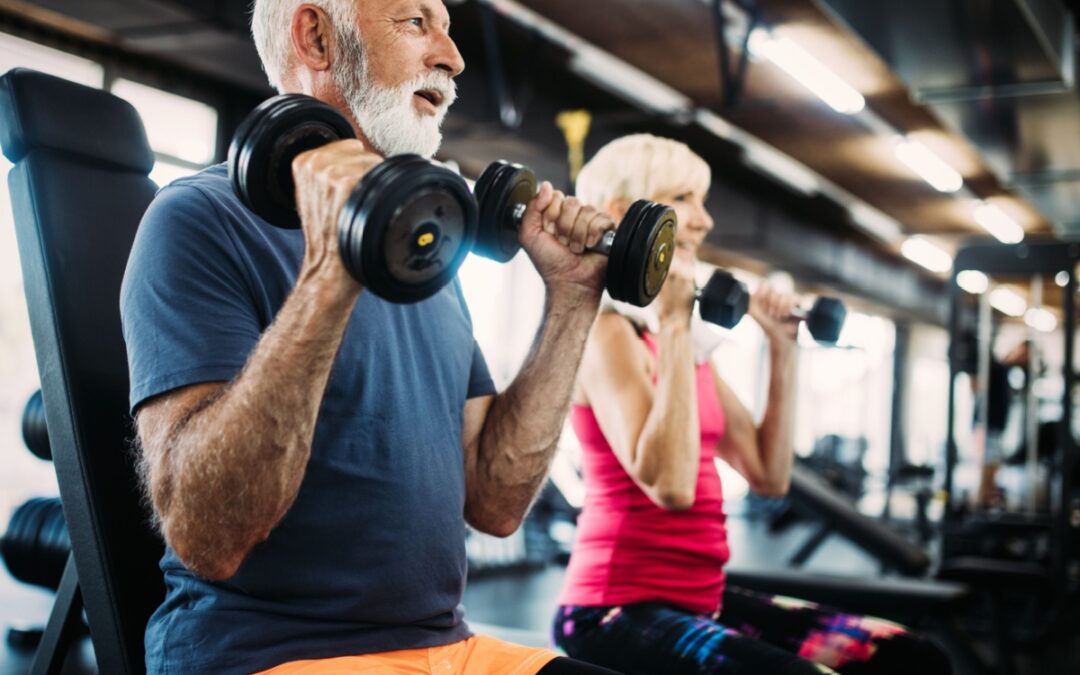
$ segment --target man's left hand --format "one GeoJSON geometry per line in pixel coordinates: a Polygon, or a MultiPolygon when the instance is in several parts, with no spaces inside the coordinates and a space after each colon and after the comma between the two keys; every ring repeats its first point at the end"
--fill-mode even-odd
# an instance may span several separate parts
{"type": "Polygon", "coordinates": [[[567,292],[598,302],[603,289],[607,262],[606,256],[585,252],[585,248],[595,246],[606,231],[615,228],[615,223],[607,214],[553,188],[546,180],[541,185],[537,194],[528,204],[519,229],[519,240],[550,291],[567,292]]]}

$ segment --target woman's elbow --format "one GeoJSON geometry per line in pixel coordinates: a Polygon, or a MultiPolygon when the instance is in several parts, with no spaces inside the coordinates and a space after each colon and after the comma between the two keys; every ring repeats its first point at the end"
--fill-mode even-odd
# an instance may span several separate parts
{"type": "Polygon", "coordinates": [[[696,496],[694,490],[680,489],[663,489],[654,491],[653,501],[662,508],[669,511],[685,511],[691,509],[694,505],[696,496]]]}

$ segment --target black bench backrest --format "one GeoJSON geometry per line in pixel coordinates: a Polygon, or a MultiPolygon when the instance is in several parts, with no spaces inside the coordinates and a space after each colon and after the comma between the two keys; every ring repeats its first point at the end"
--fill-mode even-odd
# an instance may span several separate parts
{"type": "Polygon", "coordinates": [[[140,501],[130,442],[132,431],[128,409],[128,374],[119,313],[120,284],[138,224],[157,188],[147,176],[154,161],[140,117],[131,105],[110,93],[26,69],[14,69],[0,77],[0,147],[14,166],[8,177],[23,275],[52,451],[81,591],[101,673],[135,673],[144,671],[143,635],[147,619],[163,597],[163,581],[156,565],[163,548],[140,501]]]}

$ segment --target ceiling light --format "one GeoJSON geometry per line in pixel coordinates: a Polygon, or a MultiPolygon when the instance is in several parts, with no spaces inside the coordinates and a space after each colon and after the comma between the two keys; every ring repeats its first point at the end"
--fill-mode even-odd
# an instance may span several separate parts
{"type": "Polygon", "coordinates": [[[952,268],[952,258],[948,253],[921,237],[911,237],[904,241],[901,247],[902,254],[910,260],[933,272],[945,272],[952,268]]]}
{"type": "Polygon", "coordinates": [[[902,137],[897,139],[895,150],[898,159],[937,190],[943,192],[955,192],[963,186],[963,178],[957,171],[919,142],[902,137]]]}
{"type": "Polygon", "coordinates": [[[865,99],[859,92],[831,71],[806,51],[787,38],[773,35],[762,29],[756,29],[751,33],[748,43],[749,50],[755,56],[768,59],[838,112],[848,114],[859,113],[865,106],[865,99]]]}
{"type": "Polygon", "coordinates": [[[965,270],[957,273],[957,283],[959,287],[969,293],[977,295],[986,292],[989,286],[989,279],[984,273],[973,270],[965,270]]]}
{"type": "Polygon", "coordinates": [[[1042,332],[1051,332],[1057,327],[1057,321],[1055,315],[1051,312],[1042,308],[1031,308],[1024,315],[1024,320],[1027,325],[1042,332]]]}
{"type": "Polygon", "coordinates": [[[998,288],[989,293],[989,301],[992,306],[999,311],[1009,316],[1018,317],[1024,315],[1027,308],[1025,299],[1016,292],[1006,288],[998,288]]]}
{"type": "Polygon", "coordinates": [[[1063,270],[1058,272],[1055,276],[1054,280],[1056,285],[1063,288],[1067,285],[1069,277],[1069,273],[1063,270]]]}
{"type": "Polygon", "coordinates": [[[973,212],[974,218],[978,224],[1003,243],[1012,244],[1020,242],[1024,237],[1024,229],[1012,219],[1001,209],[996,205],[983,201],[978,201],[975,206],[973,212]]]}

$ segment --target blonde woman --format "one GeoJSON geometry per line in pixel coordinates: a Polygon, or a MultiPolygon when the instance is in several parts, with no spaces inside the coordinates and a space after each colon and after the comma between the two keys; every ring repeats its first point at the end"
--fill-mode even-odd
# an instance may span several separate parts
{"type": "Polygon", "coordinates": [[[787,320],[796,298],[763,285],[753,294],[748,312],[763,330],[768,346],[770,376],[766,409],[759,425],[712,366],[690,319],[694,303],[693,262],[713,223],[704,205],[711,178],[709,166],[683,143],[647,135],[633,135],[608,143],[582,171],[577,182],[578,197],[620,219],[634,199],[648,198],[674,207],[679,220],[676,258],[664,287],[645,318],[612,308],[600,314],[590,334],[574,395],[572,423],[583,448],[583,465],[587,494],[553,629],[555,642],[573,657],[628,673],[821,673],[834,669],[844,673],[948,673],[948,660],[937,648],[894,624],[879,619],[844,614],[800,601],[725,588],[723,567],[729,557],[721,482],[713,458],[724,458],[759,494],[780,495],[787,491],[792,463],[796,364],[796,326],[787,320]]]}

